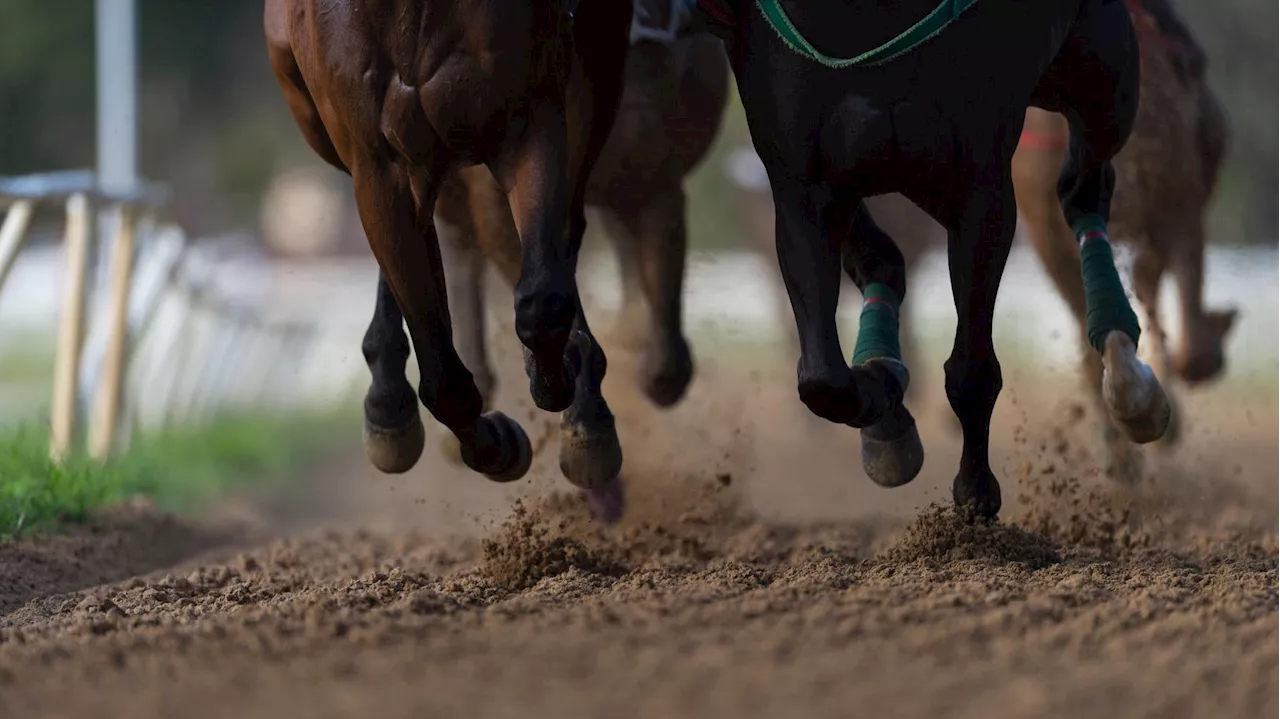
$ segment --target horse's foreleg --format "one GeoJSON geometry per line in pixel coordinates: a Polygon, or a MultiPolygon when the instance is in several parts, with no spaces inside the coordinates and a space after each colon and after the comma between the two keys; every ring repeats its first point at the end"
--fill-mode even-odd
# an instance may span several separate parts
{"type": "Polygon", "coordinates": [[[897,401],[879,420],[860,429],[863,468],[871,479],[882,486],[893,487],[908,483],[916,477],[923,465],[924,451],[915,421],[902,399],[909,387],[909,376],[903,358],[900,339],[900,305],[906,294],[906,265],[904,257],[894,240],[879,227],[864,204],[857,201],[854,209],[851,230],[845,234],[842,244],[842,263],[846,273],[863,293],[863,307],[853,359],[854,371],[887,372],[887,379],[896,385],[891,391],[897,401]]]}
{"type": "Polygon", "coordinates": [[[1120,151],[1131,132],[1137,109],[1138,69],[1137,43],[1127,9],[1121,4],[1091,5],[1081,16],[1050,71],[1056,78],[1071,130],[1071,143],[1057,188],[1067,222],[1079,241],[1086,300],[1086,325],[1090,345],[1103,357],[1102,393],[1112,420],[1133,441],[1140,444],[1158,440],[1166,431],[1172,409],[1155,373],[1136,357],[1140,329],[1115,268],[1107,228],[1116,175],[1110,161],[1120,151]]]}
{"type": "Polygon", "coordinates": [[[631,270],[637,274],[650,313],[648,341],[639,370],[638,382],[645,393],[658,407],[671,407],[683,397],[692,378],[694,369],[691,351],[682,331],[682,299],[686,254],[685,195],[678,179],[674,179],[640,206],[624,214],[620,211],[614,212],[616,225],[625,225],[624,233],[636,239],[637,250],[631,270]]]}
{"type": "Polygon", "coordinates": [[[952,351],[944,366],[947,397],[962,427],[963,447],[959,471],[953,483],[953,499],[958,507],[970,506],[979,517],[996,517],[1002,504],[1000,486],[989,465],[989,437],[992,414],[1002,385],[1002,375],[992,339],[993,319],[996,297],[1012,243],[1016,221],[1016,208],[1012,185],[1010,181],[1003,187],[970,189],[971,195],[949,232],[948,255],[952,288],[958,323],[952,351]]]}
{"type": "Polygon", "coordinates": [[[622,346],[631,351],[641,351],[648,340],[653,329],[648,317],[643,283],[641,279],[641,241],[635,226],[637,222],[634,208],[602,208],[599,213],[606,235],[614,249],[618,265],[620,285],[620,307],[611,335],[622,346]]]}

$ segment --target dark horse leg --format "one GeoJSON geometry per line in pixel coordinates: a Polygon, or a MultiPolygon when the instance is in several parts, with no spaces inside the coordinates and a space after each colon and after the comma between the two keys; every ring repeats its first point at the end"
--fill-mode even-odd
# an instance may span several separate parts
{"type": "MultiPolygon", "coordinates": [[[[639,286],[650,314],[646,329],[646,345],[638,377],[640,387],[655,405],[666,408],[676,404],[684,395],[692,379],[694,368],[691,351],[682,331],[682,297],[686,252],[685,197],[679,177],[662,183],[654,195],[634,208],[611,208],[601,213],[606,223],[606,230],[618,246],[624,277],[624,290],[631,274],[639,286]]],[[[624,291],[624,313],[628,297],[624,291]]]]}
{"type": "MultiPolygon", "coordinates": [[[[900,332],[900,305],[905,298],[907,270],[904,256],[893,239],[877,225],[864,203],[851,203],[854,208],[851,231],[845,233],[842,245],[842,262],[845,272],[863,294],[863,308],[859,324],[859,331],[852,360],[854,367],[874,368],[876,364],[888,368],[902,393],[909,392],[909,376],[904,362],[900,332]]],[[[896,403],[875,423],[865,426],[860,430],[864,471],[876,483],[886,487],[901,486],[915,479],[923,465],[924,451],[915,421],[900,397],[895,394],[896,403]]]]}
{"type": "Polygon", "coordinates": [[[623,461],[613,416],[603,398],[600,387],[607,369],[606,356],[589,329],[581,304],[574,272],[586,227],[585,196],[588,178],[612,127],[621,97],[631,5],[622,3],[588,3],[579,7],[574,20],[574,67],[568,90],[567,113],[561,114],[548,107],[535,112],[536,121],[545,131],[530,134],[490,168],[506,191],[522,245],[522,268],[515,290],[515,330],[525,348],[525,364],[535,405],[546,411],[562,412],[560,467],[566,478],[581,489],[596,516],[608,522],[619,518],[623,510],[622,488],[618,476],[623,461]],[[571,178],[567,188],[562,178],[571,178]]]}
{"type": "Polygon", "coordinates": [[[1102,395],[1113,422],[1131,440],[1142,445],[1164,436],[1172,416],[1169,401],[1154,372],[1136,357],[1139,324],[1117,274],[1106,229],[1115,182],[1112,160],[1129,137],[1137,110],[1139,71],[1137,43],[1129,13],[1123,3],[1087,3],[1058,55],[1045,74],[1032,102],[1065,115],[1072,131],[1068,155],[1057,186],[1065,218],[1080,244],[1082,270],[1086,293],[1086,328],[1090,345],[1101,355],[1103,364],[1102,395]]]}
{"type": "MultiPolygon", "coordinates": [[[[790,178],[773,183],[777,218],[778,261],[794,313],[801,353],[797,369],[798,396],[813,414],[832,422],[866,429],[887,421],[878,436],[874,430],[867,437],[897,440],[903,425],[896,413],[909,380],[899,357],[896,320],[897,298],[879,296],[882,284],[868,283],[869,294],[883,300],[896,315],[870,332],[864,356],[856,356],[852,369],[844,360],[836,328],[836,311],[840,286],[841,248],[853,228],[857,198],[845,193],[834,193],[824,184],[806,184],[790,178]]],[[[898,282],[906,290],[901,255],[891,258],[869,251],[861,259],[872,278],[898,282]]],[[[870,467],[877,482],[900,483],[910,480],[900,469],[883,472],[881,467],[870,467]]]]}

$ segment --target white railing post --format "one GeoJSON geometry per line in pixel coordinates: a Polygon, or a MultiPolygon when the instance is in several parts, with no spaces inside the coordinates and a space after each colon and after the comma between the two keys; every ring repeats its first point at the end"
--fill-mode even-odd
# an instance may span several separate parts
{"type": "Polygon", "coordinates": [[[6,215],[3,225],[0,225],[0,292],[2,292],[7,278],[26,239],[26,231],[29,225],[34,209],[35,202],[28,200],[21,200],[10,206],[6,215]]]}
{"type": "Polygon", "coordinates": [[[132,207],[122,203],[117,209],[118,224],[114,233],[111,256],[111,283],[109,287],[109,338],[101,376],[94,395],[93,418],[90,428],[89,453],[95,459],[105,459],[111,452],[115,443],[120,415],[120,395],[129,338],[128,315],[135,239],[132,207]]]}
{"type": "Polygon", "coordinates": [[[90,207],[85,194],[74,194],[66,202],[67,211],[65,249],[67,263],[55,359],[52,404],[50,418],[50,452],[54,460],[61,460],[70,448],[76,430],[77,408],[76,395],[81,343],[83,338],[85,286],[89,237],[90,207]]]}

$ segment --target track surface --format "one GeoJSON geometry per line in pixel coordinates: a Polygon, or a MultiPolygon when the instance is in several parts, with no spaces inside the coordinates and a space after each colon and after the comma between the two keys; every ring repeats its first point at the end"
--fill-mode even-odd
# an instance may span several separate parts
{"type": "MultiPolygon", "coordinates": [[[[1028,396],[1030,380],[1007,375],[994,432],[1008,524],[973,528],[928,504],[947,500],[959,444],[936,407],[920,414],[929,454],[924,476],[899,491],[880,490],[861,475],[855,434],[806,417],[785,371],[766,378],[704,364],[694,392],[679,410],[659,415],[632,397],[629,368],[614,360],[608,390],[624,432],[631,515],[610,533],[593,528],[575,498],[556,497],[554,442],[540,456],[533,481],[501,489],[425,458],[422,468],[399,479],[376,476],[358,460],[332,467],[285,496],[263,497],[195,525],[155,518],[135,510],[69,538],[0,547],[0,717],[72,716],[259,717],[827,717],[1274,717],[1277,713],[1277,431],[1274,395],[1244,416],[1201,417],[1187,428],[1189,446],[1149,461],[1151,479],[1133,490],[1096,478],[1092,425],[1061,408],[1069,387],[1028,396]]],[[[524,384],[506,367],[506,407],[524,384]]]]}

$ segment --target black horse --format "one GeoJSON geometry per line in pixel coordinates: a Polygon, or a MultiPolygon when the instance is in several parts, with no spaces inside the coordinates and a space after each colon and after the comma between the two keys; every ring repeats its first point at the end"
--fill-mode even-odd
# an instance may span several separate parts
{"type": "Polygon", "coordinates": [[[704,19],[725,42],[755,146],[768,171],[777,212],[776,245],[800,340],[798,395],[812,412],[830,421],[861,428],[864,468],[879,485],[896,486],[913,480],[923,464],[923,450],[914,420],[901,401],[909,379],[898,348],[898,311],[907,289],[902,253],[865,210],[863,198],[897,191],[912,200],[947,229],[950,274],[959,327],[945,370],[946,395],[963,428],[963,453],[952,493],[957,506],[971,505],[978,516],[995,517],[1001,506],[1000,488],[988,461],[989,424],[1003,378],[991,336],[994,305],[1015,230],[1016,211],[1010,165],[1028,105],[1063,113],[1071,126],[1070,151],[1058,185],[1064,214],[1081,243],[1090,342],[1104,359],[1104,396],[1114,420],[1135,443],[1155,441],[1166,431],[1169,403],[1154,373],[1135,356],[1140,329],[1116,273],[1106,229],[1114,183],[1111,161],[1127,140],[1136,114],[1139,65],[1134,29],[1124,3],[1113,0],[848,0],[700,0],[704,19]],[[842,266],[862,290],[865,302],[851,369],[837,338],[835,314],[842,266]]]}

